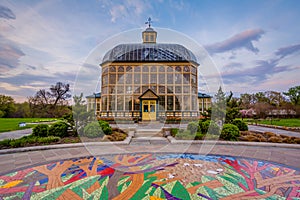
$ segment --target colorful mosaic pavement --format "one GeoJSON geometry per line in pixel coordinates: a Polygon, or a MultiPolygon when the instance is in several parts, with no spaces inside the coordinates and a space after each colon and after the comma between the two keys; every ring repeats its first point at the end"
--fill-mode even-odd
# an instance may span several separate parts
{"type": "Polygon", "coordinates": [[[11,173],[0,176],[0,199],[90,199],[117,199],[158,200],[162,199],[175,200],[182,199],[186,200],[191,199],[248,199],[299,199],[300,195],[300,170],[291,168],[277,164],[261,161],[223,156],[205,156],[190,154],[125,154],[123,155],[116,155],[93,157],[89,157],[62,161],[34,167],[11,173]]]}

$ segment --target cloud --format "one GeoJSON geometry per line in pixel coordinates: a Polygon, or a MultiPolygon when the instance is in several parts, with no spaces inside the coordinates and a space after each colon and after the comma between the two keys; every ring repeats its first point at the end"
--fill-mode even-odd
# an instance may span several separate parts
{"type": "Polygon", "coordinates": [[[14,13],[13,14],[12,10],[4,6],[0,5],[0,18],[9,19],[16,19],[16,17],[14,13]]]}
{"type": "Polygon", "coordinates": [[[206,46],[207,51],[211,53],[212,54],[217,53],[221,53],[229,51],[233,51],[239,49],[246,49],[254,53],[258,53],[259,51],[260,50],[253,45],[253,41],[258,41],[265,32],[261,29],[253,29],[251,30],[247,30],[237,34],[226,40],[210,45],[206,46]]]}
{"type": "Polygon", "coordinates": [[[16,43],[0,35],[0,72],[2,73],[6,72],[11,69],[16,68],[19,64],[19,59],[23,56],[25,55],[21,49],[20,49],[16,43]]]}
{"type": "Polygon", "coordinates": [[[102,0],[101,2],[102,6],[105,10],[109,10],[109,13],[111,17],[111,22],[115,23],[118,20],[126,20],[126,18],[128,22],[132,21],[132,19],[136,19],[135,20],[143,14],[147,8],[151,7],[149,3],[147,1],[133,0],[127,0],[118,2],[118,3],[110,1],[102,0]]]}
{"type": "Polygon", "coordinates": [[[275,53],[275,55],[280,56],[278,57],[283,58],[287,56],[298,52],[299,50],[300,52],[300,44],[295,44],[297,45],[292,45],[285,47],[279,48],[275,53]]]}

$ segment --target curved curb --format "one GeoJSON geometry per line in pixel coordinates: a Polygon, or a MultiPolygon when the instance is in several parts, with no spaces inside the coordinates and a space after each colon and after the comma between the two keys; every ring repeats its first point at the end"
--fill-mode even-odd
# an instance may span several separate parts
{"type": "Polygon", "coordinates": [[[300,145],[298,144],[288,144],[276,143],[258,142],[242,142],[224,141],[205,140],[177,140],[173,137],[171,136],[169,136],[167,137],[171,144],[202,144],[221,145],[236,145],[247,146],[266,147],[272,147],[285,148],[289,148],[300,149],[300,145]]]}
{"type": "Polygon", "coordinates": [[[108,142],[92,142],[82,143],[64,144],[49,145],[41,146],[36,146],[20,148],[10,149],[4,149],[0,150],[0,155],[5,154],[16,153],[32,151],[47,150],[52,149],[71,148],[81,147],[90,146],[101,146],[120,145],[129,145],[130,142],[132,137],[130,134],[124,141],[108,142]]]}
{"type": "MultiPolygon", "coordinates": [[[[33,151],[46,150],[53,149],[72,148],[90,146],[98,146],[125,145],[129,145],[131,141],[132,137],[131,133],[124,141],[114,142],[92,142],[84,143],[64,144],[50,145],[40,146],[26,147],[22,148],[10,149],[6,149],[0,150],[0,155],[7,154],[24,152],[33,151]]],[[[223,141],[219,141],[205,140],[207,141],[199,140],[177,140],[171,136],[168,136],[167,139],[169,140],[171,145],[182,144],[190,144],[197,145],[195,144],[222,145],[228,145],[243,146],[264,147],[288,148],[295,149],[300,149],[300,145],[298,144],[286,144],[276,143],[254,142],[241,142],[223,141]]]]}

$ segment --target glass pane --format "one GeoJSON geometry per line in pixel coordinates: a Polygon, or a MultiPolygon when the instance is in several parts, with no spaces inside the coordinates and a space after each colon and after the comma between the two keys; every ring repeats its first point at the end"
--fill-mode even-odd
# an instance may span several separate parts
{"type": "Polygon", "coordinates": [[[174,69],[178,72],[181,72],[181,67],[180,66],[176,66],[176,69],[174,69]]]}
{"type": "Polygon", "coordinates": [[[124,68],[125,67],[121,66],[118,68],[118,72],[124,72],[124,68]]]}
{"type": "Polygon", "coordinates": [[[159,72],[165,72],[165,67],[164,66],[160,66],[159,68],[159,72]]]}
{"type": "Polygon", "coordinates": [[[165,74],[159,74],[159,78],[158,83],[161,84],[165,84],[165,74]]]}
{"type": "Polygon", "coordinates": [[[142,83],[145,84],[149,84],[149,74],[142,74],[142,83]]]}
{"type": "Polygon", "coordinates": [[[112,72],[116,72],[116,70],[115,66],[111,66],[109,71],[112,72]]]}
{"type": "Polygon", "coordinates": [[[147,66],[143,66],[143,72],[149,72],[149,67],[147,66]]]}
{"type": "Polygon", "coordinates": [[[136,84],[140,84],[141,80],[140,81],[140,77],[141,79],[140,74],[134,74],[134,83],[136,84]]]}
{"type": "Polygon", "coordinates": [[[132,68],[133,67],[129,66],[126,68],[126,72],[132,72],[132,68]]]}
{"type": "Polygon", "coordinates": [[[165,87],[163,86],[159,86],[159,93],[164,94],[165,92],[165,87]]]}
{"type": "Polygon", "coordinates": [[[148,105],[144,105],[143,108],[143,112],[148,112],[148,105]]]}
{"type": "Polygon", "coordinates": [[[167,96],[167,110],[173,110],[173,96],[167,96]]]}
{"type": "Polygon", "coordinates": [[[110,74],[109,81],[110,84],[115,84],[116,82],[116,75],[114,74],[110,74]]]}
{"type": "Polygon", "coordinates": [[[151,72],[156,72],[157,70],[156,66],[152,66],[151,68],[151,72]]]}
{"type": "Polygon", "coordinates": [[[135,72],[140,72],[141,70],[140,66],[135,66],[134,69],[135,72]]]}
{"type": "Polygon", "coordinates": [[[126,79],[126,84],[131,84],[132,82],[132,74],[127,74],[125,75],[126,79]]]}
{"type": "Polygon", "coordinates": [[[182,74],[177,74],[179,73],[175,74],[175,84],[181,84],[182,80],[182,74]]]}
{"type": "Polygon", "coordinates": [[[173,68],[171,67],[167,67],[167,72],[173,72],[173,68]]]}
{"type": "Polygon", "coordinates": [[[157,75],[155,74],[151,74],[151,83],[157,83],[157,75]]]}
{"type": "Polygon", "coordinates": [[[167,74],[167,83],[169,84],[173,84],[173,74],[167,74]]]}
{"type": "Polygon", "coordinates": [[[150,105],[150,112],[155,112],[155,105],[150,105]]]}
{"type": "Polygon", "coordinates": [[[190,72],[190,70],[189,66],[184,66],[184,72],[190,72]]]}

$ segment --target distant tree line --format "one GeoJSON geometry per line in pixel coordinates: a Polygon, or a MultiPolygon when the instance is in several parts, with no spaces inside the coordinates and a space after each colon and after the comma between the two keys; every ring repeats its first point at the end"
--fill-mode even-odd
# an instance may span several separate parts
{"type": "Polygon", "coordinates": [[[282,92],[271,91],[259,92],[251,94],[247,93],[241,94],[240,97],[233,97],[233,94],[230,90],[230,94],[227,97],[220,87],[217,93],[214,97],[214,101],[211,108],[207,114],[213,118],[224,118],[226,122],[230,122],[234,119],[238,117],[244,118],[245,117],[263,118],[270,117],[300,117],[300,86],[296,86],[291,88],[286,92],[280,93],[282,92]]]}

